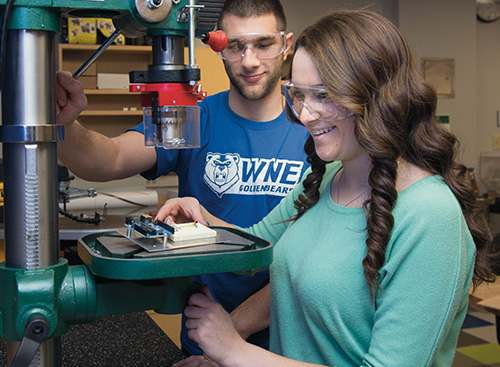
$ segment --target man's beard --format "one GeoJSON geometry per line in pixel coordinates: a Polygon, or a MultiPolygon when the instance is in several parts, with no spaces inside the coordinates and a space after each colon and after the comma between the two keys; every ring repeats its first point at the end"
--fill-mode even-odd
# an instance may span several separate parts
{"type": "Polygon", "coordinates": [[[232,70],[228,63],[224,62],[224,66],[227,74],[232,85],[234,86],[241,96],[248,100],[255,101],[262,99],[268,96],[274,89],[281,78],[281,74],[282,62],[278,65],[274,65],[274,67],[268,74],[268,78],[266,82],[263,87],[258,90],[254,90],[248,87],[246,83],[242,82],[241,78],[239,78],[234,75],[232,70]]]}

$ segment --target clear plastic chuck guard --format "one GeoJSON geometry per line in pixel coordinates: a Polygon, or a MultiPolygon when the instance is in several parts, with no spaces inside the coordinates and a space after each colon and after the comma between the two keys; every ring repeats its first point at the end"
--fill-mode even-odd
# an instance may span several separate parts
{"type": "Polygon", "coordinates": [[[147,107],[143,109],[145,129],[145,146],[162,147],[165,149],[173,149],[196,148],[200,146],[200,108],[197,106],[160,106],[155,109],[155,116],[153,116],[153,111],[151,107],[147,107]]]}

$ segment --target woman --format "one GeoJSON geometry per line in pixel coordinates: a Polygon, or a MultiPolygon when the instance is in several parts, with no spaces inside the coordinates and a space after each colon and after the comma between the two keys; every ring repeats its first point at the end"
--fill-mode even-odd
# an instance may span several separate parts
{"type": "MultiPolygon", "coordinates": [[[[305,148],[312,166],[302,182],[263,221],[246,230],[276,243],[271,271],[271,353],[251,345],[238,336],[227,314],[206,293],[193,295],[187,308],[189,335],[200,344],[208,358],[222,366],[306,366],[310,365],[347,366],[451,366],[459,332],[467,310],[469,285],[493,280],[485,261],[485,254],[490,242],[486,224],[465,181],[465,167],[455,161],[457,140],[435,122],[436,94],[417,73],[409,47],[397,29],[382,16],[366,11],[345,11],[326,15],[304,31],[297,41],[290,81],[284,84],[289,114],[306,126],[311,135],[305,148]]],[[[207,212],[192,198],[169,200],[157,215],[162,220],[169,215],[177,220],[188,219],[218,225],[223,224],[207,212]]]]}

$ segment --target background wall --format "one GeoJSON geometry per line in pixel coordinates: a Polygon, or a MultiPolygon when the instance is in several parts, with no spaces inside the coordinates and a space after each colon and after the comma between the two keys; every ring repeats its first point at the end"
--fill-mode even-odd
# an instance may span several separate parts
{"type": "MultiPolygon", "coordinates": [[[[477,77],[476,81],[477,99],[476,107],[477,145],[478,157],[481,152],[492,150],[493,136],[500,134],[500,129],[497,114],[500,109],[500,20],[492,23],[487,23],[477,22],[477,77]]],[[[494,188],[492,186],[486,187],[484,183],[480,182],[482,190],[494,188]]],[[[495,151],[496,156],[500,154],[500,151],[495,151]]]]}
{"type": "Polygon", "coordinates": [[[288,25],[288,30],[293,32],[296,38],[301,32],[301,31],[314,22],[314,20],[324,14],[329,10],[350,9],[367,8],[375,11],[380,12],[397,24],[398,16],[398,0],[353,0],[349,1],[341,0],[314,0],[310,1],[296,0],[282,0],[286,13],[288,25]]]}
{"type": "Polygon", "coordinates": [[[476,11],[475,0],[421,0],[417,2],[410,0],[399,0],[399,21],[400,29],[409,41],[416,55],[418,62],[423,57],[451,58],[455,59],[455,98],[440,98],[438,104],[438,114],[449,114],[451,118],[451,130],[461,139],[463,151],[461,157],[465,164],[475,167],[477,163],[477,136],[480,130],[476,122],[476,101],[477,97],[476,88],[477,67],[476,56],[476,11]]]}

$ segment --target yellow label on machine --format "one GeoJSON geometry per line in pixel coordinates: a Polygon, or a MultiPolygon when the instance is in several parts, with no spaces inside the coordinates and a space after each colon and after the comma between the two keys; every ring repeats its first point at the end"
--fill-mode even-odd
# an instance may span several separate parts
{"type": "Polygon", "coordinates": [[[73,44],[96,44],[97,35],[96,32],[96,18],[68,18],[68,43],[73,44]]]}

